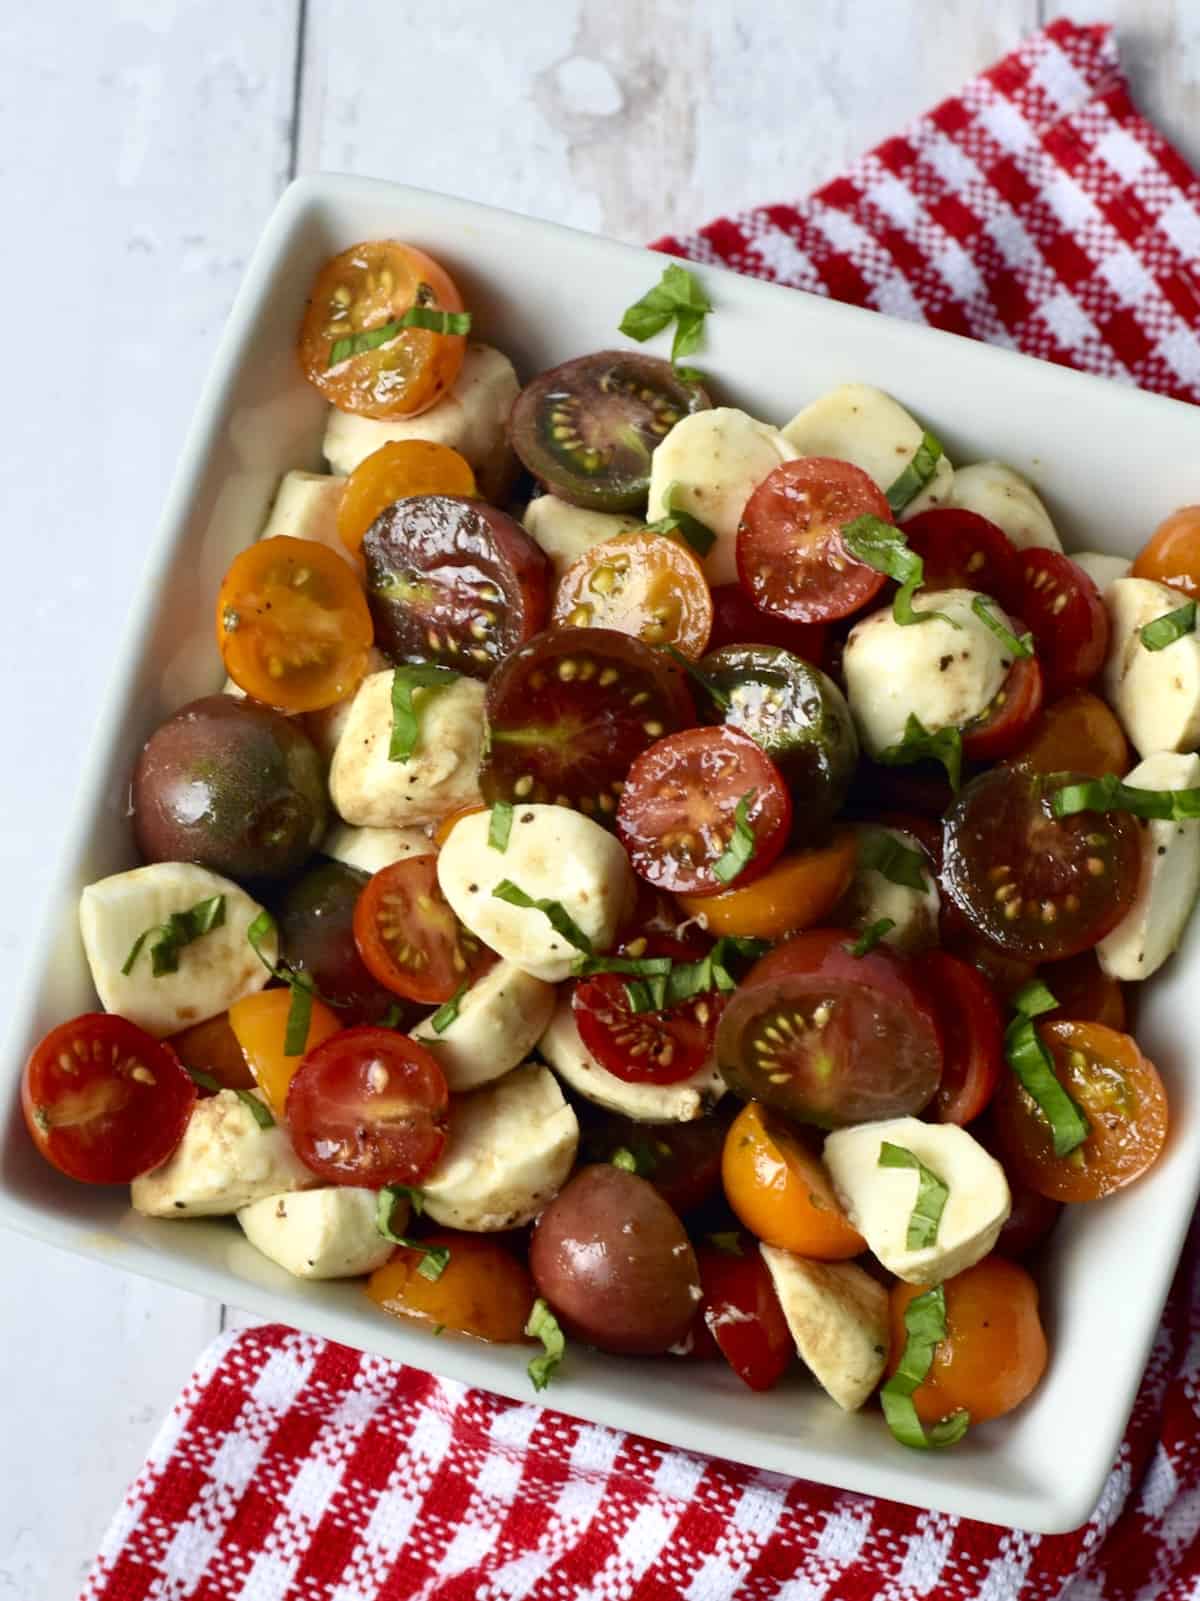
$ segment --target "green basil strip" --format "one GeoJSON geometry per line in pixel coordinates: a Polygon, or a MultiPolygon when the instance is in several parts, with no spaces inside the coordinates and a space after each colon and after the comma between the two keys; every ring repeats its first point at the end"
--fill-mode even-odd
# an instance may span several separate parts
{"type": "Polygon", "coordinates": [[[926,877],[927,859],[924,853],[906,846],[891,833],[882,828],[863,832],[860,838],[858,861],[860,868],[876,871],[893,884],[924,893],[927,887],[926,877]]]}
{"type": "Polygon", "coordinates": [[[923,559],[908,546],[905,535],[901,530],[877,517],[866,515],[853,520],[842,529],[841,536],[844,547],[854,559],[894,580],[901,586],[893,599],[893,618],[899,625],[908,626],[939,618],[956,628],[962,626],[945,614],[935,610],[917,611],[912,604],[914,595],[924,582],[923,559]]]}
{"type": "Polygon", "coordinates": [[[134,943],[121,970],[126,977],[132,970],[147,939],[152,941],[149,948],[153,976],[157,978],[179,971],[179,951],[211,931],[224,925],[226,917],[226,896],[222,893],[199,902],[185,911],[172,913],[164,923],[143,931],[134,943]]]}
{"type": "Polygon", "coordinates": [[[912,1299],[905,1311],[906,1342],[897,1371],[881,1389],[880,1399],[889,1428],[899,1442],[913,1449],[941,1448],[957,1442],[966,1432],[970,1422],[969,1412],[959,1410],[926,1430],[918,1417],[911,1396],[929,1374],[937,1344],[946,1337],[945,1289],[939,1285],[912,1299]]]}
{"type": "Polygon", "coordinates": [[[1107,774],[1100,778],[1063,786],[1050,798],[1053,815],[1060,818],[1086,811],[1106,812],[1122,811],[1144,819],[1183,821],[1200,818],[1200,787],[1175,790],[1150,790],[1127,785],[1114,775],[1107,774]]]}
{"type": "Polygon", "coordinates": [[[399,317],[377,327],[340,338],[331,345],[328,366],[333,367],[353,357],[379,348],[398,336],[404,329],[414,327],[445,334],[465,335],[470,332],[472,320],[470,312],[454,312],[427,305],[418,304],[410,308],[399,317]]]}
{"type": "Polygon", "coordinates": [[[311,1020],[313,997],[312,983],[303,976],[293,973],[289,984],[290,1000],[286,1023],[283,1050],[284,1057],[299,1057],[305,1054],[311,1020]]]}
{"type": "Polygon", "coordinates": [[[396,1184],[388,1187],[395,1201],[404,1198],[408,1200],[412,1213],[417,1216],[423,1215],[425,1208],[425,1192],[418,1188],[396,1184]]]}
{"type": "MultiPolygon", "coordinates": [[[[269,1107],[251,1091],[239,1087],[233,1091],[241,1102],[249,1109],[258,1127],[265,1130],[276,1126],[276,1121],[269,1107]]],[[[186,1071],[197,1085],[214,1093],[221,1093],[226,1087],[213,1074],[187,1066],[186,1071]]]]}
{"type": "Polygon", "coordinates": [[[488,846],[502,853],[507,850],[513,822],[514,807],[507,802],[499,801],[494,803],[491,809],[488,836],[488,846]]]}
{"type": "Polygon", "coordinates": [[[1147,650],[1159,651],[1196,630],[1197,608],[1196,600],[1189,600],[1182,606],[1144,625],[1139,631],[1141,641],[1147,650]]]}
{"type": "Polygon", "coordinates": [[[675,505],[675,496],[684,487],[677,481],[672,481],[667,488],[664,499],[666,513],[663,517],[645,525],[645,531],[666,535],[678,532],[693,551],[700,557],[706,556],[716,542],[716,534],[695,516],[675,505]]]}
{"type": "Polygon", "coordinates": [[[896,926],[895,920],[886,916],[874,922],[866,928],[856,941],[846,944],[846,948],[852,956],[859,958],[864,957],[877,947],[896,926]]]}
{"type": "Polygon", "coordinates": [[[387,1011],[380,1020],[378,1026],[395,1030],[400,1029],[404,1019],[404,1009],[396,1002],[390,1002],[387,1011]]]}
{"type": "Polygon", "coordinates": [[[1034,643],[1032,634],[1028,632],[1019,637],[1013,634],[1000,620],[991,609],[991,604],[985,595],[976,595],[972,602],[972,611],[1001,642],[1004,648],[1015,658],[1031,658],[1034,654],[1034,643]]]}
{"type": "Polygon", "coordinates": [[[1053,1010],[1060,1004],[1043,981],[1039,979],[1032,979],[1022,986],[1012,997],[1011,1003],[1015,1011],[1025,1017],[1032,1018],[1053,1010]]]}
{"type": "Polygon", "coordinates": [[[398,320],[399,328],[415,328],[453,336],[464,336],[470,333],[472,325],[472,314],[468,312],[457,312],[424,305],[415,305],[404,312],[398,320]]]}
{"type": "Polygon", "coordinates": [[[708,1243],[715,1249],[723,1254],[739,1257],[744,1255],[741,1244],[740,1237],[737,1231],[714,1232],[707,1235],[708,1243]]]}
{"type": "Polygon", "coordinates": [[[893,514],[898,515],[917,497],[933,478],[939,461],[943,455],[943,447],[935,435],[926,430],[912,459],[886,491],[886,497],[893,514]]]}
{"type": "Polygon", "coordinates": [[[391,1226],[392,1211],[398,1200],[411,1194],[405,1186],[386,1186],[379,1191],[376,1214],[376,1228],[380,1235],[392,1244],[419,1252],[422,1258],[416,1271],[433,1282],[440,1278],[451,1258],[451,1249],[446,1246],[428,1244],[422,1241],[394,1233],[391,1226]]]}
{"type": "Polygon", "coordinates": [[[705,317],[713,308],[699,282],[693,274],[677,262],[671,262],[664,270],[659,282],[624,312],[619,325],[620,332],[641,343],[662,331],[674,320],[675,328],[671,358],[673,363],[697,349],[701,341],[705,317]]]}
{"type": "Polygon", "coordinates": [[[588,955],[592,954],[591,941],[570,916],[560,902],[550,899],[533,899],[510,880],[504,879],[492,891],[493,897],[523,909],[537,910],[547,917],[554,929],[572,946],[588,955]]]}
{"type": "MultiPolygon", "coordinates": [[[[625,985],[631,1010],[636,1013],[661,1011],[713,990],[730,991],[736,988],[736,981],[728,968],[734,959],[755,960],[769,948],[768,942],[736,936],[723,936],[703,958],[686,962],[674,962],[666,958],[643,959],[637,981],[625,985]]],[[[606,970],[598,964],[607,959],[598,959],[593,971],[606,970]]],[[[622,962],[628,959],[614,958],[613,962],[622,962]]]]}
{"type": "Polygon", "coordinates": [[[1050,1129],[1054,1152],[1057,1157],[1067,1156],[1089,1137],[1090,1127],[1087,1117],[1054,1073],[1051,1057],[1038,1035],[1035,1022],[1028,1015],[1018,1015],[1005,1032],[1005,1053],[1008,1064],[1024,1088],[1037,1104],[1050,1129]]]}
{"type": "Polygon", "coordinates": [[[625,983],[626,995],[631,1012],[636,1014],[660,1012],[668,1008],[667,994],[665,977],[653,977],[646,980],[636,980],[625,983]]]}
{"type": "Polygon", "coordinates": [[[756,796],[756,790],[750,789],[737,803],[734,816],[734,829],[727,847],[712,867],[714,875],[723,884],[730,884],[756,855],[756,839],[753,827],[749,820],[749,810],[756,796]]]}
{"type": "Polygon", "coordinates": [[[670,957],[640,958],[603,956],[599,957],[582,956],[576,960],[573,970],[574,977],[587,977],[605,973],[615,973],[640,978],[654,978],[669,975],[674,965],[670,957]]]}
{"type": "Polygon", "coordinates": [[[906,1244],[909,1250],[926,1249],[936,1244],[941,1219],[949,1193],[948,1185],[911,1151],[906,1148],[885,1140],[881,1144],[877,1166],[888,1168],[901,1168],[915,1170],[918,1175],[917,1195],[907,1226],[906,1244]]]}
{"type": "Polygon", "coordinates": [[[263,953],[262,946],[267,937],[277,932],[277,926],[270,912],[264,909],[257,914],[247,929],[247,939],[259,960],[274,976],[276,971],[275,966],[263,953]]]}
{"type": "Polygon", "coordinates": [[[534,1304],[524,1331],[528,1336],[542,1340],[544,1352],[530,1360],[527,1370],[536,1392],[545,1389],[563,1359],[565,1352],[565,1337],[556,1319],[544,1299],[539,1297],[534,1304]]]}
{"type": "Polygon", "coordinates": [[[663,652],[669,655],[722,711],[727,711],[731,705],[731,698],[711,677],[703,672],[688,658],[671,644],[661,646],[663,652]]]}
{"type": "Polygon", "coordinates": [[[612,1154],[609,1160],[612,1165],[622,1170],[636,1174],[638,1165],[634,1155],[627,1147],[618,1147],[612,1154]]]}
{"type": "Polygon", "coordinates": [[[875,760],[882,765],[891,766],[910,765],[925,759],[937,760],[945,768],[952,790],[957,793],[961,785],[962,743],[961,731],[956,726],[929,732],[915,715],[910,712],[901,741],[879,753],[875,760]]]}
{"type": "Polygon", "coordinates": [[[392,713],[392,729],[388,754],[389,762],[407,762],[415,751],[419,734],[419,724],[413,700],[413,692],[419,688],[442,688],[457,680],[461,675],[453,669],[433,664],[413,664],[396,667],[393,673],[391,697],[392,713]]]}
{"type": "Polygon", "coordinates": [[[454,995],[435,1012],[430,1020],[432,1029],[439,1035],[445,1032],[458,1017],[461,1003],[470,986],[469,981],[464,981],[456,991],[454,995]]]}
{"type": "Polygon", "coordinates": [[[212,1074],[186,1065],[186,1072],[198,1086],[214,1093],[219,1093],[226,1087],[212,1074]]]}

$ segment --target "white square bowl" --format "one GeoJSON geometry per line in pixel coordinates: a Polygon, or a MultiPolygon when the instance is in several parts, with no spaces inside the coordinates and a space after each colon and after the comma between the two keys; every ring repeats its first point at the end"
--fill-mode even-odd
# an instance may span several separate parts
{"type": "MultiPolygon", "coordinates": [[[[257,535],[280,474],[292,467],[317,467],[326,406],[299,375],[293,345],[307,289],[324,258],[360,239],[393,234],[428,249],[460,282],[480,335],[509,352],[524,377],[577,354],[617,344],[620,312],[659,278],[662,256],[465,201],[386,183],[324,175],[295,182],[283,196],[255,253],[215,356],[117,657],[113,681],[80,783],[70,839],[37,842],[63,862],[0,1067],[0,1222],[42,1240],[317,1333],[528,1402],[524,1352],[429,1335],[385,1319],[354,1284],[302,1284],[259,1256],[230,1222],[153,1222],[131,1213],[121,1192],[94,1190],[59,1177],[31,1148],[18,1108],[17,1081],[30,1045],[55,1023],[96,1005],[75,924],[82,884],[135,863],[126,807],[130,767],[142,740],[169,712],[222,681],[211,628],[212,598],[231,557],[257,535]]],[[[1139,1038],[1166,1080],[1174,1117],[1167,1152],[1151,1175],[1122,1196],[1069,1211],[1055,1236],[1043,1296],[1052,1364],[1035,1398],[1011,1418],[972,1432],[953,1451],[914,1454],[893,1442],[876,1412],[846,1416],[800,1377],[765,1399],[716,1366],[624,1361],[574,1349],[546,1399],[560,1410],[681,1446],[857,1491],[1045,1533],[1077,1527],[1091,1512],[1118,1447],[1200,1184],[1200,1120],[1191,1045],[1200,935],[1194,930],[1141,1009],[1139,1038]]],[[[894,393],[943,438],[953,460],[1000,457],[1035,480],[1069,546],[1132,553],[1166,512],[1199,496],[1200,411],[961,338],[705,267],[701,270],[716,307],[701,360],[719,397],[778,423],[831,384],[862,379],[894,393]]]]}

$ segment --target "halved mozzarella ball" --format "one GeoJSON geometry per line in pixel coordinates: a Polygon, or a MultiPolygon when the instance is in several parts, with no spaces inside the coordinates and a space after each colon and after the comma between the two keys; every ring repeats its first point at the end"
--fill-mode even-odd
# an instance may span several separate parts
{"type": "Polygon", "coordinates": [[[578,812],[558,805],[522,804],[516,808],[506,851],[500,851],[489,845],[490,812],[468,814],[453,827],[438,856],[438,880],[444,894],[461,921],[485,944],[522,970],[551,984],[567,977],[580,953],[541,910],[514,905],[492,893],[506,879],[534,901],[546,899],[560,904],[598,953],[610,949],[620,920],[634,894],[634,880],[625,851],[614,836],[578,812]]]}
{"type": "Polygon", "coordinates": [[[291,537],[315,541],[333,550],[354,567],[354,559],[338,535],[336,519],[346,481],[341,476],[289,470],[281,481],[267,521],[258,538],[291,537]]]}
{"type": "MultiPolygon", "coordinates": [[[[345,728],[355,696],[352,694],[330,706],[303,714],[304,727],[326,764],[331,763],[338,743],[345,728]]],[[[372,645],[368,651],[366,676],[391,669],[388,658],[372,645]]],[[[232,680],[228,680],[225,688],[228,694],[232,680]]],[[[234,692],[242,692],[234,686],[234,692]]]]}
{"type": "MultiPolygon", "coordinates": [[[[237,1219],[249,1241],[264,1255],[298,1278],[316,1280],[355,1277],[369,1274],[388,1260],[395,1246],[377,1228],[378,1191],[343,1185],[267,1196],[238,1210],[237,1219]]],[[[407,1202],[398,1201],[392,1211],[391,1228],[402,1235],[407,1223],[407,1202]]]]}
{"type": "MultiPolygon", "coordinates": [[[[884,493],[911,463],[924,437],[924,428],[896,400],[881,390],[862,383],[847,383],[827,393],[799,412],[781,431],[799,456],[824,456],[851,462],[869,475],[884,493]]],[[[942,454],[926,487],[903,509],[907,517],[945,502],[955,473],[949,459],[942,454]]]]}
{"type": "Polygon", "coordinates": [[[906,954],[913,954],[938,943],[940,899],[934,872],[919,841],[905,831],[873,825],[854,825],[859,842],[860,856],[852,881],[836,911],[834,923],[861,933],[882,920],[890,920],[894,926],[883,936],[883,942],[906,954]],[[921,858],[924,889],[893,881],[862,859],[862,847],[871,835],[886,835],[921,858]]]}
{"type": "Polygon", "coordinates": [[[407,761],[390,761],[388,752],[393,728],[392,699],[393,672],[389,670],[367,676],[357,691],[333,756],[330,772],[330,793],[336,810],[346,822],[365,827],[400,828],[438,821],[464,806],[482,803],[478,780],[484,730],[484,684],[464,676],[443,687],[413,690],[413,704],[420,727],[416,748],[407,761]]]}
{"type": "Polygon", "coordinates": [[[651,522],[667,515],[667,492],[676,484],[674,508],[690,513],[711,530],[717,539],[701,563],[711,585],[737,581],[736,542],[741,515],[753,490],[782,462],[796,458],[797,453],[781,432],[737,409],[720,407],[687,415],[675,424],[652,453],[647,517],[651,522]]]}
{"type": "Polygon", "coordinates": [[[562,995],[554,1015],[539,1044],[539,1050],[562,1080],[579,1095],[614,1113],[645,1123],[688,1122],[704,1116],[722,1098],[726,1087],[714,1060],[685,1080],[672,1084],[629,1083],[608,1071],[590,1054],[579,1035],[569,993],[562,995]]]}
{"type": "Polygon", "coordinates": [[[778,1247],[760,1244],[760,1253],[770,1273],[783,1313],[802,1361],[829,1396],[845,1411],[857,1410],[869,1398],[884,1373],[889,1346],[888,1291],[861,1268],[852,1263],[827,1263],[810,1260],[778,1247]]]}
{"type": "Polygon", "coordinates": [[[1192,751],[1200,744],[1200,636],[1193,632],[1158,651],[1147,649],[1140,636],[1141,627],[1185,605],[1188,597],[1171,587],[1149,580],[1130,577],[1115,581],[1103,594],[1111,625],[1109,651],[1103,674],[1104,694],[1139,754],[1144,757],[1163,751],[1192,751]]]}
{"type": "MultiPolygon", "coordinates": [[[[224,1013],[236,1000],[262,989],[271,975],[248,941],[247,930],[264,908],[234,882],[191,863],[161,862],[113,875],[84,888],[79,902],[80,932],[96,991],[104,1008],[128,1019],[158,1038],[224,1013]],[[225,896],[224,923],[178,949],[178,970],[154,976],[150,950],[154,932],[174,914],[186,912],[215,896],[225,896]],[[141,934],[151,932],[127,974],[123,971],[141,934]]],[[[262,940],[263,956],[273,963],[278,953],[274,930],[262,940]]]]}
{"type": "Polygon", "coordinates": [[[418,828],[369,828],[335,823],[323,838],[320,849],[325,856],[371,875],[399,861],[435,853],[435,847],[428,834],[418,828]]]}
{"type": "Polygon", "coordinates": [[[1131,562],[1124,558],[1098,552],[1072,552],[1070,558],[1095,584],[1102,594],[1113,583],[1130,575],[1132,567],[1131,562]]]}
{"type": "Polygon", "coordinates": [[[550,560],[557,580],[571,564],[595,545],[622,533],[645,527],[645,519],[624,514],[610,514],[573,505],[547,492],[530,501],[521,520],[526,530],[550,560]]]}
{"type": "Polygon", "coordinates": [[[411,1029],[411,1037],[424,1043],[439,1060],[451,1092],[463,1092],[503,1076],[522,1062],[541,1037],[554,1011],[557,994],[555,986],[525,972],[509,961],[498,962],[462,995],[455,1018],[440,1032],[432,1026],[436,1011],[411,1029]]]}
{"type": "Polygon", "coordinates": [[[283,1125],[261,1126],[238,1092],[224,1089],[214,1096],[197,1101],[180,1144],[166,1162],[133,1181],[130,1200],[134,1210],[153,1217],[175,1218],[232,1214],[260,1199],[318,1187],[322,1181],[301,1162],[283,1125]]]}
{"type": "MultiPolygon", "coordinates": [[[[977,594],[964,588],[916,594],[913,603],[916,611],[937,611],[947,616],[904,626],[895,621],[890,606],[873,613],[853,627],[845,647],[843,666],[848,703],[867,754],[876,756],[902,739],[909,715],[916,715],[928,732],[964,725],[985,712],[1002,686],[1013,661],[1000,640],[971,609],[977,594]]],[[[988,601],[993,616],[1011,631],[1011,621],[995,601],[988,601]]]]}
{"type": "Polygon", "coordinates": [[[1062,544],[1044,505],[1031,484],[1011,467],[996,461],[985,461],[957,468],[946,504],[971,511],[988,519],[999,527],[1018,549],[1039,547],[1062,551],[1062,544]]]}
{"type": "Polygon", "coordinates": [[[885,1268],[908,1283],[934,1285],[967,1269],[991,1251],[1011,1210],[1011,1196],[1003,1168],[968,1131],[953,1124],[931,1124],[906,1116],[834,1131],[824,1140],[823,1157],[847,1216],[885,1268]],[[906,1149],[947,1185],[948,1192],[934,1244],[917,1248],[907,1245],[907,1233],[918,1190],[919,1173],[910,1167],[880,1167],[879,1154],[884,1141],[906,1149]]]}
{"type": "MultiPolygon", "coordinates": [[[[1200,893],[1200,820],[1149,820],[1142,835],[1142,871],[1136,900],[1119,924],[1095,948],[1102,971],[1122,981],[1147,978],[1160,967],[1178,946],[1200,893]]],[[[1173,790],[1200,787],[1200,755],[1162,752],[1147,757],[1123,781],[1128,786],[1155,790],[1173,790]]]]}
{"type": "Polygon", "coordinates": [[[442,1226],[489,1233],[519,1227],[533,1219],[561,1188],[571,1172],[579,1142],[578,1121],[553,1075],[541,1064],[527,1063],[488,1086],[451,1100],[449,1138],[437,1165],[421,1184],[425,1213],[442,1226]]]}

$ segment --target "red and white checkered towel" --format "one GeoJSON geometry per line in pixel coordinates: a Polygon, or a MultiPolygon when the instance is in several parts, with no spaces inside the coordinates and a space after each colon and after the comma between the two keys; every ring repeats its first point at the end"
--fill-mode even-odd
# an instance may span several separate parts
{"type": "MultiPolygon", "coordinates": [[[[165,1424],[102,1546],[83,1601],[567,1601],[905,1601],[1071,1597],[1071,1601],[1179,1601],[1200,1591],[1200,1266],[1188,1249],[1119,1455],[1093,1519],[1075,1535],[1042,1537],[924,1512],[704,1459],[473,1390],[274,1326],[224,1338],[210,1349],[165,1424]]],[[[1126,382],[1200,402],[1200,180],[1131,106],[1108,29],[1058,22],[802,204],[761,207],[659,248],[1004,344],[1126,382]]]]}

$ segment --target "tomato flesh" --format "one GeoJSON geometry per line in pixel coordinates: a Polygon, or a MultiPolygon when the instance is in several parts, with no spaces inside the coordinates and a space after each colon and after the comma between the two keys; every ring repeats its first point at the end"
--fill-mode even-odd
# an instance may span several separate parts
{"type": "Polygon", "coordinates": [[[22,1110],[33,1141],[46,1160],[71,1178],[92,1184],[124,1184],[166,1161],[182,1137],[197,1098],[196,1086],[172,1049],[132,1023],[114,1014],[84,1014],[55,1028],[36,1046],[25,1066],[21,1084],[22,1110]]]}
{"type": "Polygon", "coordinates": [[[1014,763],[1036,772],[1049,773],[1067,770],[1091,777],[1101,777],[1111,772],[1122,777],[1131,767],[1129,746],[1119,721],[1104,701],[1086,690],[1077,690],[1048,705],[1012,757],[1014,763]]]}
{"type": "Polygon", "coordinates": [[[1003,1014],[988,982],[971,966],[943,950],[928,951],[919,962],[928,993],[935,997],[945,1053],[942,1077],[926,1116],[932,1121],[966,1125],[983,1111],[993,1095],[1003,1066],[1003,1014]]]}
{"type": "Polygon", "coordinates": [[[330,1183],[378,1188],[394,1184],[416,1186],[435,1164],[447,1140],[448,1087],[439,1063],[428,1049],[391,1029],[363,1026],[344,1030],[305,1055],[288,1088],[286,1108],[293,1144],[302,1162],[330,1183]]]}
{"type": "Polygon", "coordinates": [[[771,1390],[791,1364],[796,1351],[769,1272],[753,1240],[744,1235],[738,1237],[738,1255],[704,1247],[697,1252],[703,1296],[702,1311],[704,1322],[720,1351],[739,1378],[754,1391],[771,1390]]]}
{"type": "Polygon", "coordinates": [[[1032,632],[1045,679],[1046,694],[1051,699],[1087,685],[1099,673],[1107,654],[1110,629],[1108,614],[1095,583],[1063,553],[1035,547],[1020,553],[1019,587],[1013,606],[1032,632]]]}
{"type": "Polygon", "coordinates": [[[348,551],[358,557],[365,534],[381,513],[395,502],[418,495],[437,494],[468,498],[477,494],[474,473],[465,459],[456,451],[440,443],[416,439],[390,440],[359,462],[345,481],[337,513],[338,535],[348,551]]]}
{"type": "Polygon", "coordinates": [[[964,588],[993,597],[1008,611],[1019,585],[1019,553],[1006,534],[993,522],[976,513],[956,507],[931,508],[905,520],[903,530],[909,547],[923,559],[925,589],[934,590],[964,588]]]}
{"type": "Polygon", "coordinates": [[[686,730],[658,740],[631,766],[617,813],[617,829],[637,872],[655,887],[677,894],[715,894],[735,883],[741,888],[766,872],[785,846],[793,823],[791,794],[776,766],[751,738],[728,727],[686,730]],[[737,834],[736,808],[744,802],[747,823],[753,834],[753,853],[730,880],[723,879],[718,866],[737,834]]]}
{"type": "Polygon", "coordinates": [[[1147,579],[1168,585],[1193,598],[1200,597],[1200,506],[1193,505],[1180,508],[1162,522],[1138,555],[1133,565],[1131,576],[1147,579]]]}
{"type": "Polygon", "coordinates": [[[697,1073],[710,1058],[723,996],[711,991],[663,1011],[641,1013],[633,1012],[626,986],[627,980],[621,975],[607,972],[579,982],[575,987],[572,1005],[581,1040],[592,1056],[610,1072],[627,1083],[675,1084],[697,1073]]]}
{"type": "Polygon", "coordinates": [[[625,532],[594,546],[576,560],[559,579],[551,618],[559,627],[605,627],[637,637],[652,647],[672,646],[693,659],[702,655],[709,641],[713,611],[711,596],[701,565],[691,550],[674,538],[644,531],[625,532]]]}
{"type": "Polygon", "coordinates": [[[712,590],[713,620],[708,649],[715,650],[734,644],[754,644],[774,646],[787,650],[814,665],[822,665],[829,631],[822,625],[793,623],[760,610],[738,582],[715,586],[712,590]]]}
{"type": "MultiPolygon", "coordinates": [[[[1026,657],[1015,661],[998,693],[982,716],[966,726],[962,732],[964,754],[972,761],[991,762],[1010,756],[1022,745],[1040,713],[1044,696],[1044,681],[1042,671],[1036,657],[1026,657]]],[[[1023,631],[1020,624],[1014,624],[1014,632],[1019,635],[1023,631]]]]}
{"type": "Polygon", "coordinates": [[[373,977],[386,988],[409,1000],[437,1006],[449,1000],[461,986],[473,983],[497,958],[461,923],[443,895],[437,879],[436,856],[428,855],[397,861],[373,875],[361,893],[354,912],[354,937],[361,957],[373,977]]]}
{"type": "Polygon", "coordinates": [[[532,1310],[536,1292],[528,1269],[499,1240],[451,1231],[439,1231],[422,1236],[422,1244],[449,1248],[449,1262],[435,1281],[419,1271],[426,1254],[414,1248],[398,1247],[389,1261],[371,1275],[364,1290],[368,1297],[387,1314],[493,1343],[524,1344],[524,1329],[532,1310]]]}

